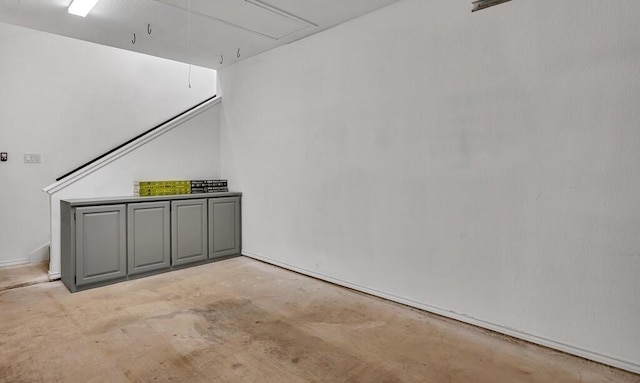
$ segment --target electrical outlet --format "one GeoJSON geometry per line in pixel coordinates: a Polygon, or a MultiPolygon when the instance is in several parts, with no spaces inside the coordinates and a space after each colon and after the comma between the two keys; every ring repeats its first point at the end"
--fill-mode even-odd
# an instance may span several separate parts
{"type": "Polygon", "coordinates": [[[40,163],[41,161],[41,155],[39,154],[33,154],[27,153],[29,154],[24,154],[24,163],[40,163]]]}
{"type": "Polygon", "coordinates": [[[8,154],[7,152],[3,152],[1,153],[0,154],[0,161],[4,162],[8,160],[8,154]]]}

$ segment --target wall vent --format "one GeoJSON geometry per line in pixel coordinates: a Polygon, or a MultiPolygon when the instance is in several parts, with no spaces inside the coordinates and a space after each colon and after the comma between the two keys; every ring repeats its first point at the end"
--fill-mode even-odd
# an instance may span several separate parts
{"type": "Polygon", "coordinates": [[[480,11],[481,10],[510,1],[512,0],[478,0],[472,2],[473,6],[472,12],[480,11]]]}

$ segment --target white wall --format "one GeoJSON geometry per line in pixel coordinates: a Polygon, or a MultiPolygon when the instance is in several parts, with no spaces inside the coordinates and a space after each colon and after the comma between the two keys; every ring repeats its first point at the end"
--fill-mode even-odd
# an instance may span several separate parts
{"type": "Polygon", "coordinates": [[[137,180],[172,180],[215,179],[220,176],[220,130],[219,126],[220,116],[220,104],[217,103],[163,134],[122,156],[115,157],[103,166],[61,189],[56,189],[51,192],[51,256],[49,273],[52,278],[59,278],[61,270],[60,233],[60,199],[124,196],[133,195],[133,182],[137,180]]]}
{"type": "Polygon", "coordinates": [[[47,195],[40,189],[54,182],[56,178],[215,94],[216,90],[216,71],[197,67],[192,70],[192,89],[187,88],[188,66],[180,63],[0,23],[0,152],[9,152],[9,161],[0,163],[0,267],[48,257],[49,227],[49,208],[47,195]],[[23,164],[23,153],[41,153],[42,164],[23,164]]]}
{"type": "Polygon", "coordinates": [[[223,102],[221,138],[223,176],[229,179],[231,189],[243,191],[243,248],[247,254],[383,296],[631,370],[640,372],[640,171],[640,30],[638,1],[556,0],[515,1],[471,15],[469,1],[433,0],[406,0],[328,31],[227,67],[219,73],[223,102]]]}

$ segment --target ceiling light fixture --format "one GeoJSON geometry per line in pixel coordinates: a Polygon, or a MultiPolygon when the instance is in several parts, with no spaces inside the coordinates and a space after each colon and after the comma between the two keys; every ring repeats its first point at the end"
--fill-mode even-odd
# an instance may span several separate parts
{"type": "Polygon", "coordinates": [[[99,0],[73,0],[68,8],[68,12],[77,16],[86,17],[88,13],[92,10],[99,0]]]}
{"type": "Polygon", "coordinates": [[[473,6],[472,12],[475,12],[481,10],[506,2],[511,1],[512,0],[477,0],[472,2],[473,6]]]}

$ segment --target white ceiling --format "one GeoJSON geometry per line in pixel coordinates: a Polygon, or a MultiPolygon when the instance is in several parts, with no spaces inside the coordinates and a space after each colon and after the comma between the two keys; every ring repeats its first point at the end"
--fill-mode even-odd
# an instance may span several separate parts
{"type": "Polygon", "coordinates": [[[308,36],[397,1],[393,0],[100,0],[90,14],[85,18],[69,14],[66,9],[72,0],[0,0],[0,21],[52,33],[192,64],[216,69],[273,48],[308,36]],[[147,30],[150,23],[151,35],[147,30]],[[236,57],[240,49],[240,58],[236,57]],[[221,66],[221,55],[224,59],[221,66]],[[136,37],[133,45],[134,32],[136,37]]]}

